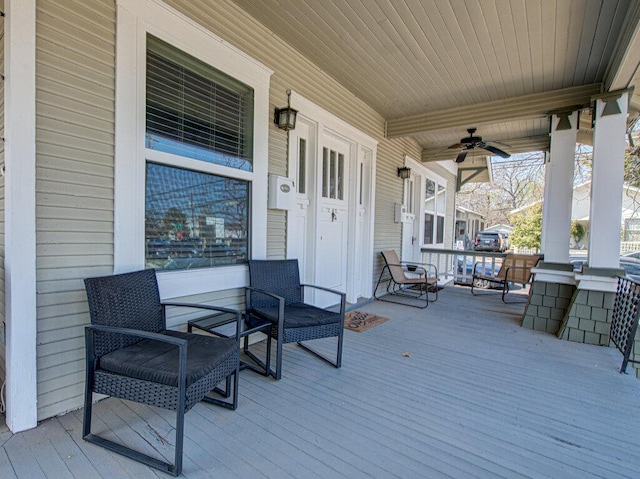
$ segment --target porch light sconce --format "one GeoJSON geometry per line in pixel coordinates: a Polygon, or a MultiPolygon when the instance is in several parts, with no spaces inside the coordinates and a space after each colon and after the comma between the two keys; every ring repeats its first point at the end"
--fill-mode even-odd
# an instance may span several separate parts
{"type": "Polygon", "coordinates": [[[288,101],[287,107],[283,108],[276,108],[274,115],[274,122],[279,128],[284,130],[289,131],[295,128],[297,116],[298,111],[290,107],[290,91],[287,91],[288,101]]]}
{"type": "Polygon", "coordinates": [[[397,172],[397,176],[402,179],[408,179],[410,176],[411,169],[408,167],[398,167],[397,172]]]}

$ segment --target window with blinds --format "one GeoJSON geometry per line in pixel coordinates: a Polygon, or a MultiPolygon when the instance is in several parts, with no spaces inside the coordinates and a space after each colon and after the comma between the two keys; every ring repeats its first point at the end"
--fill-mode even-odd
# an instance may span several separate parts
{"type": "Polygon", "coordinates": [[[185,270],[244,263],[248,260],[250,244],[250,202],[252,181],[246,179],[246,173],[237,173],[244,178],[233,178],[236,170],[253,171],[253,136],[254,96],[253,89],[180,50],[152,36],[147,36],[146,107],[145,251],[146,267],[161,270],[185,270]],[[233,168],[228,176],[219,175],[212,164],[233,168]],[[189,169],[185,168],[184,157],[200,161],[188,163],[189,169]],[[170,154],[159,157],[154,151],[170,154]]]}
{"type": "Polygon", "coordinates": [[[146,108],[146,148],[248,171],[252,171],[253,120],[254,100],[253,89],[195,58],[150,35],[147,39],[146,108]]]}

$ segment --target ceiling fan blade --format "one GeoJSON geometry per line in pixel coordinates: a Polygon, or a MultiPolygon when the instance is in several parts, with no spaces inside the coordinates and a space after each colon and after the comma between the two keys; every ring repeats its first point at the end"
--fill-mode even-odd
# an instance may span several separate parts
{"type": "Polygon", "coordinates": [[[461,148],[465,146],[463,143],[457,143],[448,147],[448,149],[457,149],[461,148]]]}
{"type": "Polygon", "coordinates": [[[468,150],[462,150],[457,156],[455,160],[456,163],[460,163],[464,161],[466,157],[467,153],[468,150]]]}
{"type": "Polygon", "coordinates": [[[483,146],[477,145],[484,149],[496,155],[506,159],[510,157],[511,155],[500,149],[492,146],[490,145],[484,144],[483,146]]]}

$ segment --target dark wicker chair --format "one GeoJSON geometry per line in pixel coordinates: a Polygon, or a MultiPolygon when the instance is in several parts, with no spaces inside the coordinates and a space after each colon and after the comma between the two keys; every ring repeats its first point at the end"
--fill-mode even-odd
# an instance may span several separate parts
{"type": "Polygon", "coordinates": [[[83,439],[148,465],[177,476],[181,473],[183,443],[184,413],[202,400],[233,409],[237,408],[239,359],[239,328],[241,313],[231,309],[188,303],[161,303],[154,269],[105,277],[85,279],[91,322],[86,328],[86,380],[83,431],[83,439]],[[92,405],[93,392],[176,411],[175,461],[172,465],[91,433],[92,405]],[[222,338],[166,330],[165,306],[169,305],[235,313],[236,339],[222,338]],[[226,400],[209,397],[208,393],[215,389],[222,393],[226,400]],[[226,384],[224,391],[215,388],[224,380],[226,384]]]}
{"type": "Polygon", "coordinates": [[[272,322],[270,336],[276,339],[277,348],[276,359],[276,370],[269,373],[280,380],[282,372],[282,349],[284,343],[297,342],[301,347],[333,365],[337,368],[341,368],[341,363],[346,299],[344,293],[315,285],[301,284],[297,258],[290,260],[249,260],[250,286],[246,291],[247,314],[272,322]],[[308,288],[333,293],[339,300],[338,311],[319,308],[305,303],[305,292],[308,288]],[[328,337],[337,337],[337,354],[335,362],[310,348],[301,342],[328,337]]]}

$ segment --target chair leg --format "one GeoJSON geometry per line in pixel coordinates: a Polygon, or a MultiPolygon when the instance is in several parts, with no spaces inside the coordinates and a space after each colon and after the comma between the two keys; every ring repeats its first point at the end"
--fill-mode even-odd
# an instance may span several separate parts
{"type": "Polygon", "coordinates": [[[337,353],[335,362],[331,359],[330,359],[301,342],[297,342],[298,346],[313,354],[317,357],[332,365],[337,368],[341,368],[343,333],[341,332],[338,336],[337,353]]]}

